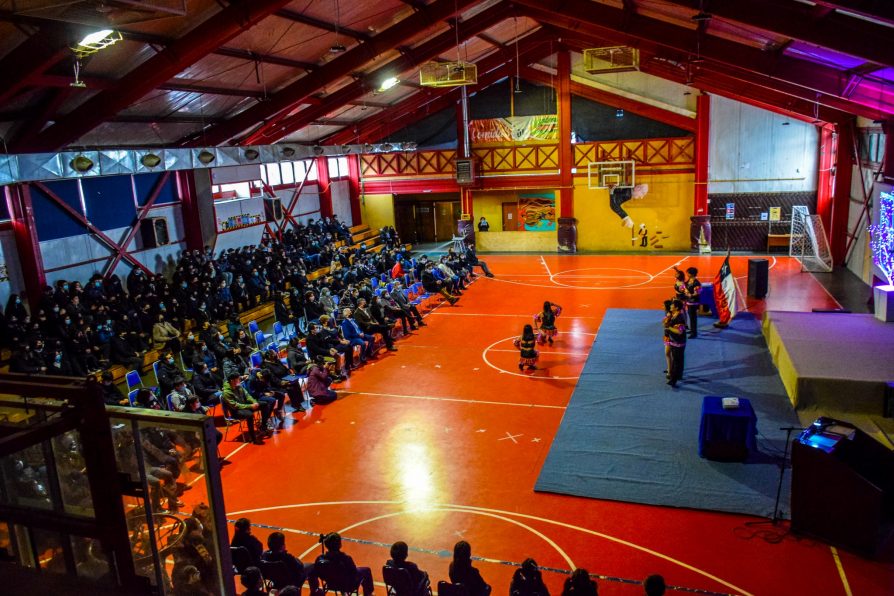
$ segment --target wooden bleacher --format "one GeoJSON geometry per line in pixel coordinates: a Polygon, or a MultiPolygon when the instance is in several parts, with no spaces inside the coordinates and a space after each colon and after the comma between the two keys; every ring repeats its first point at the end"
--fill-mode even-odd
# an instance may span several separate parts
{"type": "MultiPolygon", "coordinates": [[[[378,230],[373,230],[366,224],[350,227],[351,237],[350,243],[340,240],[334,243],[335,247],[349,246],[353,250],[359,249],[362,243],[366,242],[366,251],[370,253],[377,253],[385,248],[378,230]]],[[[267,302],[247,310],[240,315],[240,322],[247,327],[249,321],[255,320],[262,328],[266,322],[274,317],[274,309],[273,302],[267,302]]],[[[163,350],[150,349],[145,355],[143,365],[140,374],[144,375],[152,372],[152,364],[162,356],[163,350]]],[[[123,382],[125,376],[128,371],[122,365],[113,365],[108,369],[113,374],[115,383],[123,382]]],[[[7,348],[0,352],[0,372],[8,372],[11,353],[7,348]]],[[[324,267],[307,273],[307,279],[311,281],[330,275],[330,267],[324,267]]],[[[184,334],[193,328],[193,320],[186,320],[184,334]]],[[[221,332],[227,333],[227,326],[225,322],[217,325],[221,332]]],[[[411,245],[405,245],[408,250],[411,245]]]]}

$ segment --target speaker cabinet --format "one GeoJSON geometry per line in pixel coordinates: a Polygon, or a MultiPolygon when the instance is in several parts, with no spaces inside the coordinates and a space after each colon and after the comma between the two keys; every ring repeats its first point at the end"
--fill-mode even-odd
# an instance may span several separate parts
{"type": "Polygon", "coordinates": [[[768,292],[768,283],[769,261],[766,259],[750,259],[748,269],[748,296],[760,299],[765,298],[768,292]]]}
{"type": "Polygon", "coordinates": [[[264,201],[265,214],[267,222],[283,220],[283,212],[282,203],[279,198],[265,198],[264,201]]]}
{"type": "Polygon", "coordinates": [[[166,218],[159,217],[147,218],[141,221],[140,228],[142,243],[144,248],[154,248],[169,244],[170,240],[166,218]]]}

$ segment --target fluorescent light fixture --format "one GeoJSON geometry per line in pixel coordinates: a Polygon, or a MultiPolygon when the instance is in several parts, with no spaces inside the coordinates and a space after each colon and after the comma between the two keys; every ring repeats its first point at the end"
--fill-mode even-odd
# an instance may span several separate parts
{"type": "Polygon", "coordinates": [[[400,81],[395,77],[389,77],[382,82],[380,86],[379,91],[385,91],[397,85],[400,81]]]}
{"type": "Polygon", "coordinates": [[[90,55],[110,46],[123,39],[122,33],[109,29],[104,29],[89,34],[79,41],[76,46],[72,49],[79,58],[90,55]]]}
{"type": "Polygon", "coordinates": [[[108,37],[114,34],[114,31],[110,29],[105,29],[87,35],[77,44],[81,46],[91,46],[103,41],[108,37]]]}

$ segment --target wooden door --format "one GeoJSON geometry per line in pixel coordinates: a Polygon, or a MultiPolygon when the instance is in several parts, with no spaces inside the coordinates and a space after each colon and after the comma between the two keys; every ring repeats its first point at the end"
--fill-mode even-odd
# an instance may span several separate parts
{"type": "Polygon", "coordinates": [[[416,228],[420,243],[437,241],[435,230],[435,211],[433,203],[429,202],[414,203],[415,209],[415,214],[416,228]]]}
{"type": "Polygon", "coordinates": [[[420,242],[414,213],[414,204],[407,202],[395,202],[395,228],[402,241],[402,242],[415,244],[420,242]]]}
{"type": "Polygon", "coordinates": [[[454,215],[455,206],[455,202],[439,202],[434,202],[435,224],[435,234],[437,242],[444,242],[449,240],[453,237],[456,225],[456,219],[454,215]]]}
{"type": "Polygon", "coordinates": [[[502,203],[502,227],[503,231],[518,231],[519,227],[518,210],[517,203],[502,203]]]}

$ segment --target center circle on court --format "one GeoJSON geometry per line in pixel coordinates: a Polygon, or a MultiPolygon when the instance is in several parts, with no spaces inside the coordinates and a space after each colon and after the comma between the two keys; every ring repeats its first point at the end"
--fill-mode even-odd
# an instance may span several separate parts
{"type": "MultiPolygon", "coordinates": [[[[482,350],[482,358],[487,365],[491,368],[505,374],[538,380],[574,380],[579,378],[579,375],[571,376],[536,376],[502,368],[491,362],[488,357],[488,352],[495,349],[498,345],[504,342],[509,342],[510,348],[514,349],[511,342],[518,336],[510,336],[510,337],[497,340],[482,350]]],[[[595,333],[576,331],[562,332],[560,335],[570,336],[577,335],[597,336],[595,333]]],[[[586,360],[587,355],[582,355],[581,367],[586,360]]],[[[542,347],[538,345],[538,352],[542,347]]],[[[541,354],[550,353],[541,351],[541,354]]],[[[547,370],[540,367],[538,370],[547,370]]]]}
{"type": "Polygon", "coordinates": [[[618,289],[636,287],[647,284],[653,280],[655,276],[647,272],[624,268],[581,268],[557,272],[550,274],[550,282],[560,286],[581,289],[618,289]]]}

